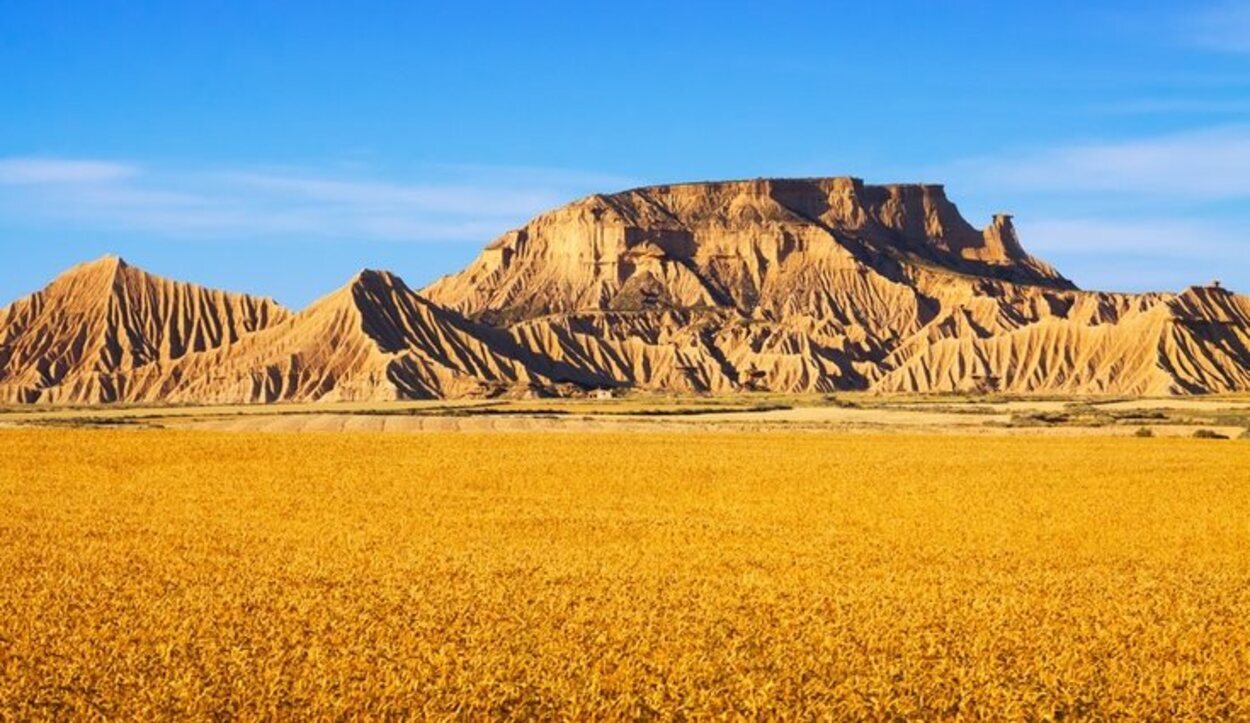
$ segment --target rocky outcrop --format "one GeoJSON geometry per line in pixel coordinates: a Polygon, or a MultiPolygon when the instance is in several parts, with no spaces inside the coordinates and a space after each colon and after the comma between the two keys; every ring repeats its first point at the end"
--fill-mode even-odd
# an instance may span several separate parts
{"type": "Polygon", "coordinates": [[[1176,294],[1117,294],[1083,291],[1023,249],[1009,215],[998,215],[981,231],[966,222],[938,185],[871,186],[851,178],[746,181],[659,186],[585,198],[538,217],[492,242],[468,268],[415,293],[392,273],[369,271],[295,315],[271,302],[157,279],[110,258],[74,269],[43,291],[0,311],[0,402],[252,402],[398,399],[569,393],[604,386],[696,393],[779,391],[982,392],[1149,395],[1250,391],[1250,299],[1211,285],[1176,294]]]}
{"type": "Polygon", "coordinates": [[[340,289],[315,302],[305,310],[230,347],[184,359],[180,364],[134,380],[132,398],[147,401],[234,403],[263,403],[285,401],[375,401],[554,393],[564,384],[594,385],[596,379],[526,352],[503,331],[474,323],[417,295],[398,277],[388,272],[365,270],[340,289]]]}
{"type": "Polygon", "coordinates": [[[1235,313],[1245,298],[1198,289],[1176,297],[1164,294],[1126,295],[1079,291],[1053,268],[1024,251],[1009,215],[997,214],[983,231],[968,225],[938,185],[870,186],[850,177],[825,179],[765,180],[652,187],[587,198],[542,216],[494,241],[464,272],[440,280],[424,291],[434,300],[508,329],[524,347],[641,388],[722,392],[753,389],[796,392],[862,388],[891,392],[952,392],[971,391],[1164,394],[1247,390],[1246,320],[1235,313]],[[1214,294],[1231,301],[1196,303],[1189,297],[1214,294]]]}
{"type": "Polygon", "coordinates": [[[508,323],[554,313],[588,310],[721,307],[779,315],[798,309],[817,313],[827,310],[828,292],[849,283],[853,275],[873,275],[888,281],[904,281],[910,269],[931,267],[957,274],[1063,289],[1073,284],[1021,249],[1009,216],[999,216],[982,232],[967,224],[939,185],[869,186],[854,178],[796,180],[764,180],[649,187],[611,195],[595,195],[543,215],[494,241],[467,270],[434,283],[424,291],[432,300],[489,322],[508,323]]]}
{"type": "Polygon", "coordinates": [[[112,256],[70,269],[43,290],[0,310],[0,401],[7,403],[65,402],[84,403],[124,401],[133,397],[129,384],[139,369],[165,369],[184,357],[232,346],[253,333],[285,320],[290,313],[271,300],[214,290],[152,276],[112,256]]]}

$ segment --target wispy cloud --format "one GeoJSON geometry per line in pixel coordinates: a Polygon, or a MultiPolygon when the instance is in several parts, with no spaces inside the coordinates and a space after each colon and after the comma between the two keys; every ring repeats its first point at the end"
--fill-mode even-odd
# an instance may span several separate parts
{"type": "Polygon", "coordinates": [[[1045,255],[1060,254],[1067,256],[1109,256],[1148,257],[1160,259],[1226,260],[1232,250],[1245,244],[1248,239],[1230,228],[1199,219],[1162,217],[1127,219],[1079,218],[1047,218],[1021,221],[1017,226],[1021,235],[1029,240],[1029,250],[1045,255]]]}
{"type": "Polygon", "coordinates": [[[1152,288],[1176,289],[1218,275],[1242,289],[1250,280],[1250,164],[1250,126],[1226,126],[1126,140],[1074,143],[952,163],[932,174],[947,179],[953,188],[968,189],[973,197],[1015,210],[1021,239],[1027,249],[1049,260],[1084,287],[1141,290],[1152,288]]]}
{"type": "Polygon", "coordinates": [[[551,190],[537,187],[531,188],[520,185],[505,189],[471,185],[401,184],[371,181],[326,180],[322,178],[252,173],[236,173],[223,176],[223,180],[260,191],[284,195],[324,204],[359,207],[378,210],[397,207],[428,212],[464,214],[480,214],[484,213],[512,215],[530,212],[554,201],[551,190]]]}
{"type": "Polygon", "coordinates": [[[977,183],[1030,191],[1060,190],[1065,192],[1082,191],[1177,197],[1199,197],[1210,200],[1250,197],[1250,126],[1232,126],[1135,140],[1082,143],[990,159],[976,159],[957,164],[953,172],[977,183]]]}
{"type": "Polygon", "coordinates": [[[1227,0],[1202,9],[1195,14],[1190,23],[1189,40],[1198,47],[1220,52],[1237,53],[1250,53],[1250,0],[1227,0]]]}
{"type": "Polygon", "coordinates": [[[69,184],[96,183],[120,180],[136,175],[138,169],[129,165],[105,161],[44,158],[10,158],[0,160],[0,184],[16,185],[69,184]]]}
{"type": "Polygon", "coordinates": [[[1117,101],[1091,106],[1092,112],[1117,115],[1207,115],[1242,116],[1250,114],[1250,98],[1145,98],[1123,101],[1117,101]]]}
{"type": "Polygon", "coordinates": [[[441,167],[422,169],[423,180],[400,181],[362,175],[338,176],[287,169],[168,169],[85,159],[0,159],[0,221],[34,227],[124,230],[171,237],[232,238],[292,237],[354,240],[469,241],[481,243],[536,213],[592,191],[631,184],[623,178],[550,169],[500,169],[489,167],[441,167]]]}
{"type": "Polygon", "coordinates": [[[1130,219],[1100,218],[1045,218],[1020,221],[1018,229],[1030,252],[1052,261],[1084,288],[1124,291],[1179,290],[1195,283],[1202,283],[1219,276],[1240,290],[1247,281],[1246,268],[1236,262],[1247,252],[1247,236],[1228,226],[1199,219],[1163,217],[1143,217],[1130,219]]]}

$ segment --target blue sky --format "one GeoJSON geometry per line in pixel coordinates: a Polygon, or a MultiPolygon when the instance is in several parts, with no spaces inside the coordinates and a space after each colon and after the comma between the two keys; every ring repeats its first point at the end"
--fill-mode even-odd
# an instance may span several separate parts
{"type": "Polygon", "coordinates": [[[1050,261],[1084,287],[1123,290],[1176,289],[1217,276],[1239,291],[1250,292],[1250,0],[1175,2],[912,2],[348,3],[77,2],[0,0],[0,247],[13,262],[0,266],[0,304],[37,288],[68,266],[112,251],[156,273],[270,296],[297,307],[336,287],[362,267],[390,268],[417,287],[463,266],[490,239],[540,211],[588,193],[670,181],[795,175],[857,175],[871,182],[941,181],[972,223],[983,226],[993,211],[1013,211],[1026,248],[1050,261]]]}

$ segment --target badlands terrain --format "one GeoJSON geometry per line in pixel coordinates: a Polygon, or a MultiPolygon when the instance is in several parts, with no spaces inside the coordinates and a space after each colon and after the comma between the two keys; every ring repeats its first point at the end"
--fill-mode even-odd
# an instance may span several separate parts
{"type": "Polygon", "coordinates": [[[998,215],[980,231],[963,219],[940,185],[867,185],[854,177],[677,184],[588,197],[547,213],[491,242],[468,268],[415,291],[390,271],[364,271],[304,310],[292,311],[268,300],[155,277],[112,256],[72,268],[40,291],[0,309],[0,403],[15,405],[202,405],[565,397],[599,394],[961,394],[1105,396],[1166,396],[1250,393],[1250,299],[1212,284],[1172,293],[1127,294],[1082,290],[1020,245],[1010,216],[998,215]]]}
{"type": "Polygon", "coordinates": [[[110,256],[78,267],[0,311],[0,702],[0,720],[450,719],[1227,720],[1250,719],[1250,486],[1250,299],[1211,284],[1173,293],[1125,294],[1083,291],[1021,246],[1008,215],[975,230],[935,186],[873,186],[845,178],[686,184],[592,196],[543,215],[492,242],[468,268],[416,291],[391,272],[364,271],[305,309],[161,278],[110,256]]]}

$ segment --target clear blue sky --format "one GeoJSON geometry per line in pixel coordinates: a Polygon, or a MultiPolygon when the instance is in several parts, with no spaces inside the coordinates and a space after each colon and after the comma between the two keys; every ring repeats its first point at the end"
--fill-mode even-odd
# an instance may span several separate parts
{"type": "Polygon", "coordinates": [[[926,2],[333,3],[77,2],[0,0],[0,246],[15,263],[0,264],[0,304],[36,288],[71,264],[111,251],[158,273],[228,288],[264,293],[296,307],[341,284],[361,266],[391,268],[416,287],[462,266],[491,238],[542,210],[586,193],[668,181],[786,175],[858,175],[870,181],[940,181],[975,225],[999,209],[1014,212],[1026,246],[1090,289],[1175,289],[1216,276],[1250,293],[1250,0],[1175,2],[926,2]]]}

